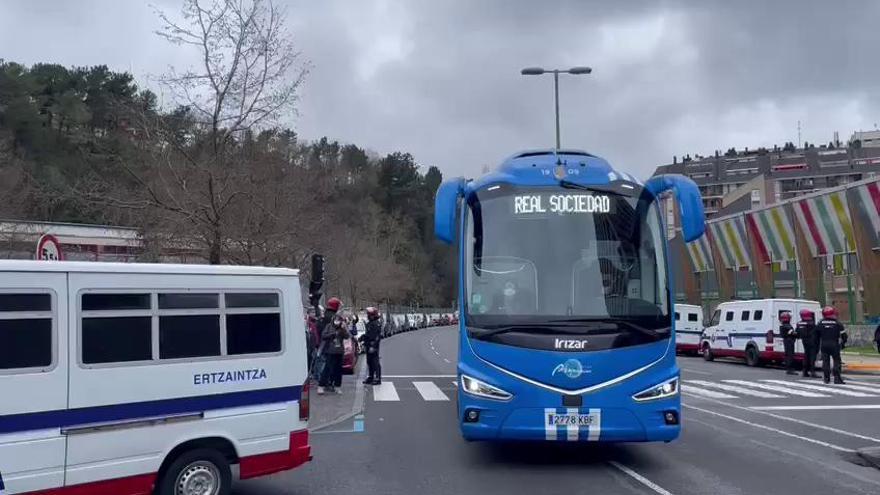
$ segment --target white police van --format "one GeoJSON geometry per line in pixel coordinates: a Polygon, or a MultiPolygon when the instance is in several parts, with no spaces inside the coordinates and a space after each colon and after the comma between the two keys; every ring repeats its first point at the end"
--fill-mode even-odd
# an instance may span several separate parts
{"type": "Polygon", "coordinates": [[[676,350],[679,353],[699,355],[701,335],[703,331],[703,311],[700,306],[684,304],[675,304],[674,307],[676,350]]]}
{"type": "MultiPolygon", "coordinates": [[[[792,314],[791,325],[795,326],[800,320],[800,311],[806,309],[814,313],[814,322],[821,318],[820,304],[815,301],[799,299],[782,299],[778,298],[727,302],[719,304],[710,323],[704,331],[701,341],[701,351],[705,360],[710,361],[717,357],[734,357],[743,358],[749,366],[757,366],[763,363],[784,360],[784,349],[783,340],[779,332],[779,315],[786,311],[792,314]]],[[[798,340],[795,349],[797,360],[803,360],[803,345],[798,340]]]]}
{"type": "Polygon", "coordinates": [[[0,492],[6,494],[35,492],[57,494],[137,494],[230,493],[231,464],[238,464],[240,478],[247,479],[293,468],[311,460],[308,430],[308,390],[305,338],[298,272],[286,269],[253,267],[18,261],[0,261],[0,492]]]}

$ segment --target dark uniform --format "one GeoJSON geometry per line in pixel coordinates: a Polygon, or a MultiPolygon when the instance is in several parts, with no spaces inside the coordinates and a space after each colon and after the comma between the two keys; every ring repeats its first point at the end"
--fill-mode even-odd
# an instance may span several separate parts
{"type": "Polygon", "coordinates": [[[801,320],[796,327],[796,331],[798,336],[801,340],[804,347],[804,353],[803,370],[802,375],[805,377],[809,376],[816,377],[815,364],[817,353],[819,346],[819,334],[813,321],[809,320],[801,320]]]}
{"type": "Polygon", "coordinates": [[[797,338],[797,334],[791,324],[787,322],[785,322],[780,325],[779,330],[783,338],[786,371],[786,373],[792,375],[797,374],[794,370],[794,361],[795,346],[797,338]]]}
{"type": "Polygon", "coordinates": [[[370,384],[376,385],[381,384],[381,366],[379,356],[379,351],[381,338],[382,328],[379,318],[368,320],[363,338],[363,344],[367,357],[367,363],[369,372],[369,376],[363,383],[370,384]]]}
{"type": "Polygon", "coordinates": [[[823,362],[822,366],[824,382],[827,383],[830,381],[830,376],[833,372],[834,383],[839,384],[844,384],[841,375],[841,343],[846,343],[846,335],[844,326],[838,320],[831,318],[824,318],[815,326],[820,338],[820,348],[823,354],[823,362]],[[832,358],[834,361],[833,370],[831,364],[832,358]]]}

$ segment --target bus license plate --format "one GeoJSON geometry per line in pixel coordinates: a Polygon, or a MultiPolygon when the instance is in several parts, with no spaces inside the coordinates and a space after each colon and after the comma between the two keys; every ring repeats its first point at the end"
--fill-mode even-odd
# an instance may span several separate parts
{"type": "Polygon", "coordinates": [[[554,413],[547,413],[547,425],[552,426],[589,426],[598,423],[598,414],[589,414],[567,413],[560,414],[554,413]]]}

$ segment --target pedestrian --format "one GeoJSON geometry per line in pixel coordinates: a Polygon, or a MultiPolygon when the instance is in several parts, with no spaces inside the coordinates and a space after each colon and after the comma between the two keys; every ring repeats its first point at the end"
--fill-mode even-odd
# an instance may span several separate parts
{"type": "Polygon", "coordinates": [[[317,391],[318,395],[323,395],[326,390],[340,394],[342,393],[342,371],[344,348],[344,341],[350,337],[342,316],[337,314],[329,325],[322,331],[322,338],[324,342],[324,348],[325,362],[323,371],[317,391]]]}
{"type": "Polygon", "coordinates": [[[380,310],[374,307],[370,307],[366,309],[367,317],[366,329],[363,338],[363,344],[367,357],[367,362],[369,374],[367,379],[363,383],[369,385],[381,385],[381,366],[379,357],[379,353],[382,329],[380,310]]]}
{"type": "Polygon", "coordinates": [[[817,351],[819,347],[818,342],[818,333],[814,322],[815,318],[814,313],[808,309],[801,309],[800,316],[801,321],[797,323],[796,330],[797,334],[802,342],[804,349],[804,357],[802,369],[802,376],[816,378],[815,365],[817,351]]]}
{"type": "Polygon", "coordinates": [[[824,383],[829,383],[831,374],[833,374],[835,384],[844,384],[841,374],[841,357],[840,352],[842,345],[845,345],[847,338],[844,326],[838,321],[836,309],[827,305],[822,311],[823,319],[817,324],[817,328],[820,338],[820,347],[823,354],[823,361],[822,366],[824,383]],[[833,368],[831,364],[832,358],[834,361],[833,368]]]}
{"type": "Polygon", "coordinates": [[[878,351],[879,354],[880,352],[880,325],[878,325],[878,326],[875,330],[874,335],[874,339],[875,345],[878,351]]]}
{"type": "Polygon", "coordinates": [[[779,314],[780,325],[779,329],[780,333],[783,338],[786,372],[787,375],[795,375],[794,366],[794,354],[797,335],[791,324],[791,313],[786,311],[779,314]]]}

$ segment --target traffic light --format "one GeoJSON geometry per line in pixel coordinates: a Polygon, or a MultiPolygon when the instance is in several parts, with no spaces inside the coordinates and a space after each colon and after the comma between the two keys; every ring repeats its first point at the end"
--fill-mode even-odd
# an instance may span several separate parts
{"type": "Polygon", "coordinates": [[[317,307],[320,303],[323,293],[322,291],[324,282],[324,256],[319,254],[313,254],[311,261],[312,265],[311,276],[311,280],[309,286],[309,301],[311,305],[317,307]]]}

